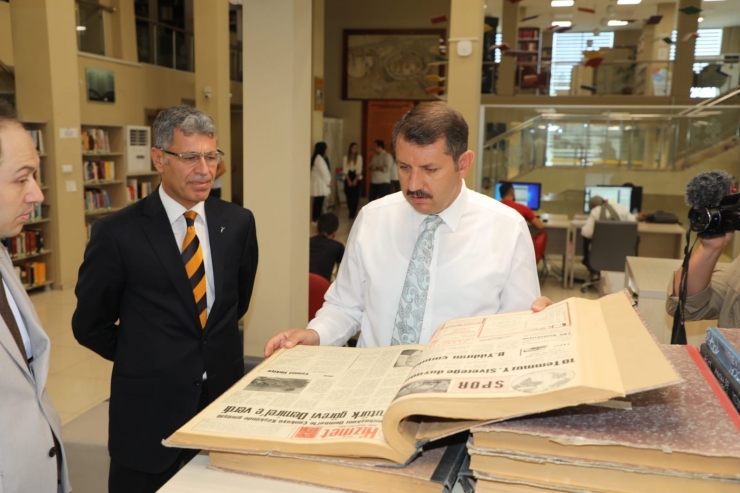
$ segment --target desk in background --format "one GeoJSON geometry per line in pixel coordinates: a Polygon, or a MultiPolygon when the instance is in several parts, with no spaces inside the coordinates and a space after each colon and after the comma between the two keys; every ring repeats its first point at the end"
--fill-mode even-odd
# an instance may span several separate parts
{"type": "MultiPolygon", "coordinates": [[[[666,313],[667,287],[675,271],[682,265],[682,259],[671,259],[636,257],[627,257],[625,272],[625,287],[638,296],[638,308],[648,325],[649,330],[653,333],[660,343],[670,344],[673,318],[666,313]]],[[[717,320],[702,320],[704,321],[686,322],[686,330],[688,343],[697,347],[704,342],[706,335],[706,328],[716,326],[717,320]]],[[[727,263],[717,263],[717,269],[721,269],[727,266],[727,263]]]]}

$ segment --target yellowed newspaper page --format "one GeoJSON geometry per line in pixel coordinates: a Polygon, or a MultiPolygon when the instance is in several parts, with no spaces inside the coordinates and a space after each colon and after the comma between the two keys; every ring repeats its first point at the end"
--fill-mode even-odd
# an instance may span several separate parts
{"type": "MultiPolygon", "coordinates": [[[[186,438],[202,448],[210,448],[258,450],[278,450],[322,454],[314,445],[362,441],[387,447],[381,425],[384,413],[412,368],[421,357],[424,346],[407,346],[366,349],[304,346],[281,351],[249,374],[171,437],[167,444],[175,446],[186,438]],[[279,446],[280,442],[303,446],[312,446],[307,449],[279,446]]],[[[333,446],[334,456],[344,451],[333,446]]]]}

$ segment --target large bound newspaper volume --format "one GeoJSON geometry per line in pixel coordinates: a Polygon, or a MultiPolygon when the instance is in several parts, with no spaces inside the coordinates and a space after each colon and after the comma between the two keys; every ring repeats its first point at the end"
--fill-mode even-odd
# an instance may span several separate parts
{"type": "Polygon", "coordinates": [[[428,345],[357,348],[302,346],[276,352],[165,441],[166,446],[205,449],[243,454],[264,453],[376,458],[403,464],[410,462],[427,443],[480,424],[587,403],[597,403],[636,392],[679,383],[680,379],[622,292],[595,300],[571,298],[538,313],[524,312],[452,320],[439,326],[428,345]]]}

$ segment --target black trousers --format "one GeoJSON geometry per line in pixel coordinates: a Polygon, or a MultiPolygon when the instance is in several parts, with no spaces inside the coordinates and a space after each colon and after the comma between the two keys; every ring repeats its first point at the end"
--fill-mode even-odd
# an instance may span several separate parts
{"type": "Polygon", "coordinates": [[[324,196],[317,196],[313,198],[312,219],[313,223],[317,221],[322,212],[323,207],[323,203],[325,198],[324,196]]]}
{"type": "Polygon", "coordinates": [[[358,184],[354,186],[349,186],[345,187],[345,192],[349,214],[349,218],[352,219],[356,218],[359,201],[360,193],[360,188],[358,184]]]}
{"type": "Polygon", "coordinates": [[[381,183],[375,184],[371,183],[369,190],[369,201],[372,201],[378,198],[381,198],[390,193],[390,187],[391,187],[390,183],[381,183]]]}
{"type": "MultiPolygon", "coordinates": [[[[178,457],[173,464],[162,473],[148,473],[128,468],[118,463],[111,459],[108,486],[109,493],[155,493],[168,481],[186,464],[198,454],[199,450],[183,449],[178,457]]],[[[201,388],[200,400],[198,406],[198,413],[208,405],[208,397],[207,384],[205,381],[201,388]]]]}

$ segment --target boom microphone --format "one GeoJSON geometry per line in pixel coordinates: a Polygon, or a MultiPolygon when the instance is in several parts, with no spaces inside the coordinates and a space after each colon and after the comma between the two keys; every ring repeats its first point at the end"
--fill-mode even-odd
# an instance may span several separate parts
{"type": "Polygon", "coordinates": [[[718,207],[723,197],[731,193],[733,177],[726,172],[721,170],[713,170],[715,171],[703,172],[698,174],[687,183],[685,199],[687,205],[696,209],[718,207]]]}

